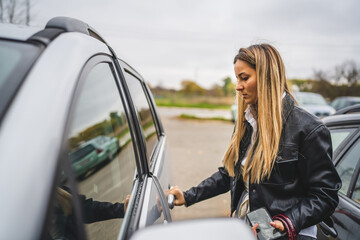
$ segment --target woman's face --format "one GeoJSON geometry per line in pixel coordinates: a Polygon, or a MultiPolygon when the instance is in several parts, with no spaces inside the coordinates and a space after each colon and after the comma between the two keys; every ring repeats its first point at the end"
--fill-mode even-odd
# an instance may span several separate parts
{"type": "Polygon", "coordinates": [[[240,60],[235,61],[234,69],[237,80],[236,89],[242,96],[244,100],[247,104],[255,104],[257,101],[257,83],[256,70],[250,66],[247,62],[240,60]]]}

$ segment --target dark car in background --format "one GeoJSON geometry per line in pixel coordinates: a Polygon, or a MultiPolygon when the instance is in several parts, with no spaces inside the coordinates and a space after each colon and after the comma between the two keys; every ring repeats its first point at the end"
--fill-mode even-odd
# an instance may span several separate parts
{"type": "Polygon", "coordinates": [[[322,119],[330,131],[332,140],[333,150],[333,161],[342,181],[342,187],[339,193],[339,204],[334,213],[330,218],[319,224],[318,235],[318,240],[327,239],[359,239],[358,229],[360,229],[360,151],[360,114],[353,113],[355,114],[347,114],[330,116],[322,119]]]}
{"type": "Polygon", "coordinates": [[[333,100],[330,104],[331,106],[337,110],[339,110],[346,107],[357,104],[360,104],[360,97],[350,96],[341,96],[343,97],[338,97],[333,100]]]}
{"type": "Polygon", "coordinates": [[[360,104],[354,104],[356,105],[351,105],[340,109],[337,111],[336,112],[334,115],[346,114],[359,113],[360,113],[360,104]]]}
{"type": "Polygon", "coordinates": [[[166,194],[170,186],[170,162],[167,138],[158,115],[151,93],[140,74],[124,61],[118,58],[116,54],[96,31],[85,23],[71,18],[59,17],[49,21],[43,29],[4,24],[0,24],[0,186],[1,197],[0,232],[1,239],[128,239],[136,230],[155,224],[164,224],[172,221],[166,194]],[[104,165],[81,182],[77,177],[96,166],[100,157],[112,160],[104,161],[104,165]]]}

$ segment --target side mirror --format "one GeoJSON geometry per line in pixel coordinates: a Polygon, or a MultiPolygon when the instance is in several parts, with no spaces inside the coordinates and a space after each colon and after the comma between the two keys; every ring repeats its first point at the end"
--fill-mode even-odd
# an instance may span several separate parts
{"type": "Polygon", "coordinates": [[[163,225],[156,225],[138,230],[133,235],[130,239],[135,240],[151,239],[164,240],[173,239],[171,240],[200,239],[216,240],[223,239],[229,240],[248,239],[256,239],[250,227],[242,220],[231,218],[217,218],[213,219],[200,219],[175,222],[163,225]]]}

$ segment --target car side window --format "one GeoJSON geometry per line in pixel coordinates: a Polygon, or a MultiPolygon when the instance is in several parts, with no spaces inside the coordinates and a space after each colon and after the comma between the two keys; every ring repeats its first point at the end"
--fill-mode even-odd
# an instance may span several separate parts
{"type": "Polygon", "coordinates": [[[136,164],[129,127],[114,75],[112,66],[108,63],[99,63],[89,71],[77,93],[78,97],[73,106],[73,112],[70,123],[68,140],[70,149],[68,155],[72,165],[72,169],[77,180],[77,186],[82,213],[82,220],[85,225],[86,234],[89,239],[116,239],[119,233],[130,196],[136,172],[136,164]]]}
{"type": "Polygon", "coordinates": [[[358,174],[357,179],[353,192],[353,193],[351,197],[354,201],[360,204],[360,178],[358,174]]]}
{"type": "Polygon", "coordinates": [[[342,181],[342,187],[340,190],[341,194],[347,195],[348,190],[350,186],[350,183],[357,165],[360,159],[360,154],[359,156],[360,150],[360,141],[358,140],[350,149],[345,155],[342,160],[336,167],[339,175],[342,181]]]}
{"type": "Polygon", "coordinates": [[[77,213],[74,202],[77,197],[73,195],[75,191],[70,183],[69,178],[69,169],[65,165],[63,161],[59,167],[57,184],[53,190],[53,194],[51,206],[45,233],[44,239],[48,240],[61,239],[81,239],[81,228],[76,224],[78,223],[77,218],[79,218],[79,214],[75,214],[77,213]]]}
{"type": "Polygon", "coordinates": [[[139,79],[130,74],[125,71],[125,77],[130,93],[137,112],[146,144],[147,154],[148,160],[149,162],[152,153],[158,140],[158,135],[156,131],[155,125],[155,121],[151,112],[150,106],[145,94],[143,87],[139,79]]]}
{"type": "Polygon", "coordinates": [[[332,146],[333,152],[335,152],[342,142],[356,130],[356,128],[344,128],[340,129],[331,129],[330,131],[332,142],[332,146]]]}

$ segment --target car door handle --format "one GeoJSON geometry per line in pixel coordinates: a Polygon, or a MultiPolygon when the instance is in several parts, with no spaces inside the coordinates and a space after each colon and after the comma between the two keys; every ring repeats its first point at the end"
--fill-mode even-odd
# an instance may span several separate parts
{"type": "Polygon", "coordinates": [[[329,217],[330,223],[332,226],[330,226],[326,223],[325,222],[325,221],[320,222],[319,225],[324,234],[330,236],[334,238],[338,237],[336,236],[338,235],[336,230],[333,226],[333,222],[329,217]]]}
{"type": "MultiPolygon", "coordinates": [[[[174,202],[175,198],[173,194],[169,194],[168,197],[168,203],[169,209],[173,209],[174,207],[174,202]]],[[[168,188],[170,189],[174,188],[172,187],[168,188]]]]}

